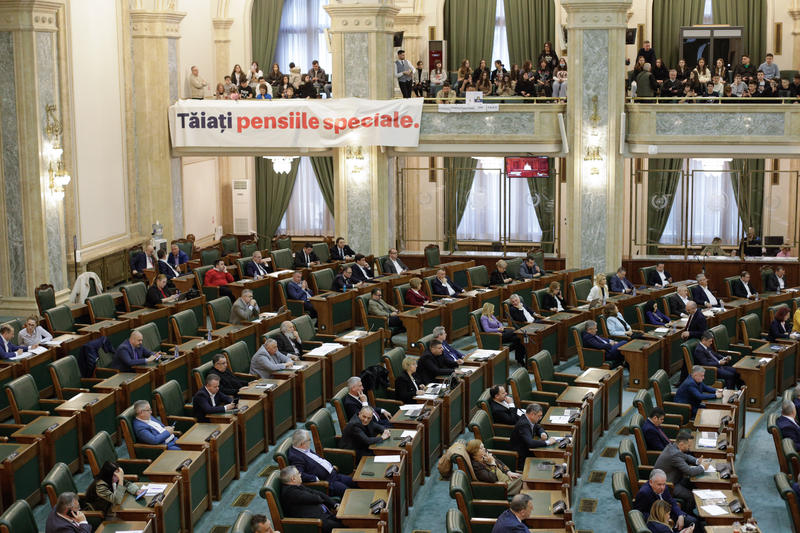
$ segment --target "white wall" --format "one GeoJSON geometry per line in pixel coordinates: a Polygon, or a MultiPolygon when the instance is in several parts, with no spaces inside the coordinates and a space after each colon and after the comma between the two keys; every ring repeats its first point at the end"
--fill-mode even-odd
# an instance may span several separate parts
{"type": "MultiPolygon", "coordinates": [[[[217,158],[201,157],[183,157],[182,162],[182,173],[184,212],[184,230],[186,234],[194,234],[198,241],[214,235],[215,226],[220,225],[219,192],[217,158]]],[[[230,202],[230,197],[226,201],[230,202]]]]}
{"type": "Polygon", "coordinates": [[[209,96],[217,84],[214,72],[215,57],[214,46],[214,32],[212,19],[216,14],[217,0],[179,0],[176,10],[185,12],[186,16],[180,24],[181,38],[178,43],[179,48],[178,57],[178,71],[180,76],[179,93],[182,98],[187,98],[189,94],[188,79],[192,65],[198,66],[200,77],[209,82],[205,92],[209,96]]]}
{"type": "Polygon", "coordinates": [[[126,169],[126,155],[124,137],[125,127],[121,79],[122,57],[120,15],[117,1],[72,0],[68,4],[70,23],[71,74],[74,120],[74,168],[72,172],[77,192],[77,214],[80,248],[126,236],[128,231],[126,169]]]}
{"type": "Polygon", "coordinates": [[[767,26],[767,46],[766,51],[774,54],[775,63],[783,70],[796,70],[798,66],[797,62],[800,58],[794,58],[792,40],[793,20],[789,12],[791,5],[790,0],[770,0],[768,3],[768,20],[770,21],[767,26]],[[775,23],[782,22],[782,27],[781,54],[777,54],[775,48],[775,23]]]}

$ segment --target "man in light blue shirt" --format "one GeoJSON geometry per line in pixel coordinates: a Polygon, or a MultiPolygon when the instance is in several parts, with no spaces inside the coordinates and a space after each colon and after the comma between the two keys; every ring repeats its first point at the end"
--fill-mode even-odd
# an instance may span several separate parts
{"type": "Polygon", "coordinates": [[[773,54],[769,53],[766,55],[765,62],[758,66],[758,70],[763,71],[765,80],[776,79],[780,79],[780,70],[778,66],[773,61],[773,54]]]}

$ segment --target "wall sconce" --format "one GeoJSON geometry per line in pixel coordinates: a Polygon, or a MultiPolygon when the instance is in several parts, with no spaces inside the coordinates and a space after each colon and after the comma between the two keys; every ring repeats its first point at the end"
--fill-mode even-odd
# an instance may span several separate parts
{"type": "Polygon", "coordinates": [[[368,179],[368,169],[369,165],[368,158],[368,153],[365,153],[361,146],[347,146],[345,150],[345,160],[347,172],[352,180],[363,183],[368,179]]]}
{"type": "Polygon", "coordinates": [[[293,162],[296,157],[274,157],[262,156],[262,157],[271,161],[274,173],[275,171],[277,173],[290,174],[293,162]]]}
{"type": "Polygon", "coordinates": [[[63,149],[61,143],[61,138],[63,131],[63,127],[62,123],[56,116],[56,107],[53,103],[46,106],[47,119],[45,130],[48,140],[45,144],[44,154],[48,162],[49,187],[49,192],[52,198],[59,201],[63,199],[65,194],[65,187],[71,182],[71,177],[65,168],[62,157],[63,153],[63,149]]]}
{"type": "Polygon", "coordinates": [[[584,160],[590,162],[590,175],[595,176],[600,174],[600,164],[603,160],[600,143],[600,134],[598,128],[600,117],[598,111],[598,98],[595,94],[592,98],[593,111],[590,117],[591,128],[589,132],[587,145],[584,160]]]}

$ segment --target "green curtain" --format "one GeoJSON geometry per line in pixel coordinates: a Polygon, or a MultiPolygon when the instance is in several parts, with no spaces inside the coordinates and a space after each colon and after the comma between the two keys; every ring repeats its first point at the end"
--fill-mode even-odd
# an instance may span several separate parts
{"type": "Polygon", "coordinates": [[[335,215],[334,206],[334,169],[332,156],[322,156],[318,157],[310,157],[310,161],[315,174],[316,179],[319,186],[325,202],[332,216],[335,215]]]}
{"type": "Polygon", "coordinates": [[[445,162],[445,230],[446,234],[445,243],[445,250],[456,250],[456,232],[467,205],[477,165],[477,160],[471,157],[446,157],[445,162]]]}
{"type": "Polygon", "coordinates": [[[705,0],[657,0],[653,2],[652,15],[652,45],[658,57],[662,58],[664,64],[670,68],[676,67],[680,58],[680,40],[679,31],[680,27],[701,24],[703,19],[705,0]]]}
{"type": "Polygon", "coordinates": [[[555,205],[555,198],[554,185],[556,178],[552,171],[555,167],[555,158],[548,158],[548,166],[551,170],[551,175],[546,178],[528,178],[527,183],[532,199],[539,199],[534,204],[534,208],[537,218],[542,229],[542,250],[546,253],[552,253],[554,249],[553,241],[554,237],[555,215],[554,207],[555,205]]]}
{"type": "Polygon", "coordinates": [[[256,184],[257,219],[256,223],[260,250],[269,248],[271,238],[277,230],[290,202],[297,174],[300,161],[299,157],[294,158],[290,172],[286,174],[274,172],[271,160],[256,156],[256,184]]]}
{"type": "Polygon", "coordinates": [[[764,189],[764,159],[732,159],[731,170],[738,170],[739,174],[732,173],[731,178],[734,194],[738,207],[738,212],[742,225],[743,234],[749,226],[754,226],[756,236],[762,233],[764,189]]]}
{"type": "Polygon", "coordinates": [[[752,63],[757,66],[763,62],[767,51],[767,0],[712,0],[713,19],[715,24],[725,24],[744,27],[743,52],[749,54],[752,63]]]}
{"type": "MultiPolygon", "coordinates": [[[[659,243],[673,206],[676,191],[681,175],[683,160],[678,158],[668,159],[648,159],[647,183],[648,189],[647,226],[647,243],[659,243]]],[[[646,252],[650,255],[658,254],[658,247],[654,244],[648,244],[646,252]]]]}
{"type": "Polygon", "coordinates": [[[464,58],[469,59],[474,70],[479,63],[480,59],[485,59],[490,66],[492,61],[491,57],[496,19],[496,0],[446,0],[444,8],[444,38],[447,42],[448,50],[448,67],[449,72],[456,72],[464,58]]]}
{"type": "Polygon", "coordinates": [[[522,65],[524,61],[531,60],[535,62],[546,41],[555,42],[555,6],[553,0],[503,0],[504,4],[508,43],[510,65],[506,65],[509,70],[512,64],[522,65]]]}
{"type": "MultiPolygon", "coordinates": [[[[252,51],[253,59],[259,63],[262,71],[267,72],[274,61],[284,0],[254,0],[251,12],[252,51]]],[[[248,72],[249,64],[243,69],[248,72]]]]}

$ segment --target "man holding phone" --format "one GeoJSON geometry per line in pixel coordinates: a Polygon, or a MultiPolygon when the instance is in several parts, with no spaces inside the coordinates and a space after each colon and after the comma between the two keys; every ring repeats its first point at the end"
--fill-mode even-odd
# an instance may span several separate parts
{"type": "Polygon", "coordinates": [[[58,496],[56,504],[50,513],[47,519],[45,529],[45,533],[91,533],[92,529],[85,517],[84,513],[81,512],[77,495],[71,492],[65,492],[58,496]]]}

